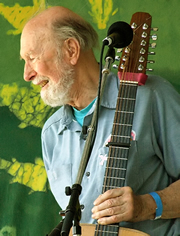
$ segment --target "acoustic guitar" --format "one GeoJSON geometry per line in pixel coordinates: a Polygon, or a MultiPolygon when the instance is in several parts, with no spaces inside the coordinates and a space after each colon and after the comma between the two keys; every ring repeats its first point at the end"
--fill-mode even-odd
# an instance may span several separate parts
{"type": "MultiPolygon", "coordinates": [[[[131,144],[131,134],[136,96],[136,92],[139,85],[144,85],[147,78],[146,71],[148,51],[150,45],[149,40],[150,39],[151,23],[152,17],[148,13],[138,12],[132,16],[130,24],[133,30],[133,39],[131,44],[127,47],[123,49],[118,69],[118,76],[120,80],[120,84],[116,107],[111,138],[110,142],[108,143],[109,151],[103,185],[103,193],[109,189],[123,187],[125,184],[126,173],[129,149],[131,144]]],[[[148,234],[137,230],[121,227],[117,224],[109,225],[102,225],[98,224],[94,225],[82,224],[82,236],[88,236],[92,235],[99,236],[147,236],[148,234]]]]}

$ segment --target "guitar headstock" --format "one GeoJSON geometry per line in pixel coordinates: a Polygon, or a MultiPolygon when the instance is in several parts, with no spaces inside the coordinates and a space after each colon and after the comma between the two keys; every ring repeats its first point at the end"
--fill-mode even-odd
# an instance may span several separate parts
{"type": "MultiPolygon", "coordinates": [[[[154,63],[154,61],[148,61],[148,55],[151,54],[151,55],[156,54],[153,52],[149,53],[149,50],[150,46],[155,49],[156,43],[154,43],[150,44],[151,32],[151,24],[152,18],[150,14],[148,13],[142,12],[138,12],[134,14],[133,15],[130,24],[133,30],[133,39],[130,45],[127,47],[123,49],[121,58],[120,59],[120,63],[118,67],[119,75],[119,76],[126,72],[135,73],[141,73],[146,74],[147,66],[147,62],[152,63],[154,63]]],[[[156,40],[157,38],[154,34],[151,39],[156,40]]],[[[155,31],[157,31],[157,28],[154,28],[155,31]]]]}

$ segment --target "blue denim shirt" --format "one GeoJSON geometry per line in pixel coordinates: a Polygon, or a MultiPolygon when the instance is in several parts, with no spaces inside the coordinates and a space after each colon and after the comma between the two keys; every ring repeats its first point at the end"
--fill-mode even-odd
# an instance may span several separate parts
{"type": "MultiPolygon", "coordinates": [[[[132,132],[132,140],[129,155],[126,177],[126,185],[130,186],[136,194],[143,194],[163,189],[173,182],[179,179],[180,171],[180,96],[166,80],[156,76],[148,76],[146,84],[138,87],[134,117],[132,132]]],[[[75,183],[84,146],[86,141],[83,137],[82,132],[82,128],[74,118],[71,106],[65,105],[52,115],[45,124],[42,131],[42,145],[43,157],[52,193],[62,209],[66,208],[69,201],[69,197],[65,195],[65,186],[71,186],[75,183]]],[[[82,191],[80,195],[80,203],[83,207],[82,212],[81,222],[86,223],[96,223],[91,217],[91,210],[93,206],[93,202],[102,191],[102,187],[108,152],[108,148],[106,144],[111,134],[119,85],[119,79],[112,73],[108,76],[105,89],[101,103],[100,112],[98,120],[98,127],[95,142],[91,154],[82,182],[82,191]]],[[[149,220],[142,222],[135,223],[123,222],[119,224],[122,226],[137,229],[148,233],[153,236],[166,235],[170,236],[175,235],[180,235],[180,220],[164,220],[160,219],[155,221],[149,220]]],[[[90,125],[95,105],[95,103],[84,119],[84,126],[90,125]]]]}

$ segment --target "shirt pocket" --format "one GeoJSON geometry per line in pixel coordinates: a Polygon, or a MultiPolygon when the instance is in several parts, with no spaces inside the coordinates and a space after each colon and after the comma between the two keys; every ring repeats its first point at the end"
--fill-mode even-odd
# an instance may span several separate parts
{"type": "Polygon", "coordinates": [[[69,200],[69,196],[66,196],[65,192],[65,188],[68,186],[72,187],[72,164],[66,164],[47,171],[48,178],[50,185],[51,190],[55,198],[59,205],[63,210],[67,207],[69,200]]]}

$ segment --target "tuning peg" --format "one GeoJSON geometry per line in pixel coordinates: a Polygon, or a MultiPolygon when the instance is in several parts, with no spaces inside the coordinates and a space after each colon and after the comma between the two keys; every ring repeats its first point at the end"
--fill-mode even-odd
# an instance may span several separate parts
{"type": "Polygon", "coordinates": [[[145,23],[144,23],[142,28],[144,29],[142,30],[147,30],[149,26],[145,23]]]}
{"type": "Polygon", "coordinates": [[[130,48],[128,47],[126,47],[124,52],[128,54],[129,52],[130,54],[130,48]]]}
{"type": "Polygon", "coordinates": [[[132,29],[136,29],[137,27],[137,25],[134,21],[131,26],[132,29]]]}
{"type": "Polygon", "coordinates": [[[158,28],[156,27],[154,27],[150,29],[153,31],[156,32],[158,31],[158,28]]]}
{"type": "Polygon", "coordinates": [[[115,60],[118,61],[120,61],[121,56],[120,58],[120,56],[115,56],[115,60]]]}
{"type": "Polygon", "coordinates": [[[148,63],[152,64],[156,62],[153,60],[147,60],[147,64],[148,63]]]}
{"type": "Polygon", "coordinates": [[[147,67],[146,71],[152,72],[153,70],[154,69],[148,68],[147,67]]]}
{"type": "Polygon", "coordinates": [[[145,68],[144,67],[141,63],[138,67],[138,70],[141,71],[145,68]]]}
{"type": "Polygon", "coordinates": [[[142,55],[139,59],[139,62],[142,63],[146,60],[145,59],[142,55]]]}
{"type": "Polygon", "coordinates": [[[147,42],[143,39],[141,42],[141,46],[146,46],[147,42]]]}
{"type": "Polygon", "coordinates": [[[155,55],[155,52],[148,52],[148,55],[155,55]]]}
{"type": "Polygon", "coordinates": [[[115,69],[118,69],[118,65],[114,64],[113,65],[112,67],[115,69]]]}
{"type": "Polygon", "coordinates": [[[117,53],[121,53],[123,49],[122,48],[118,48],[117,51],[117,53]]]}
{"type": "Polygon", "coordinates": [[[154,34],[152,35],[151,36],[151,37],[153,41],[157,40],[157,36],[158,35],[154,34]]]}
{"type": "Polygon", "coordinates": [[[141,36],[142,38],[146,38],[148,34],[145,32],[143,32],[141,36]]]}
{"type": "Polygon", "coordinates": [[[154,48],[156,48],[156,44],[157,45],[154,41],[153,43],[149,44],[149,47],[154,48]]]}

